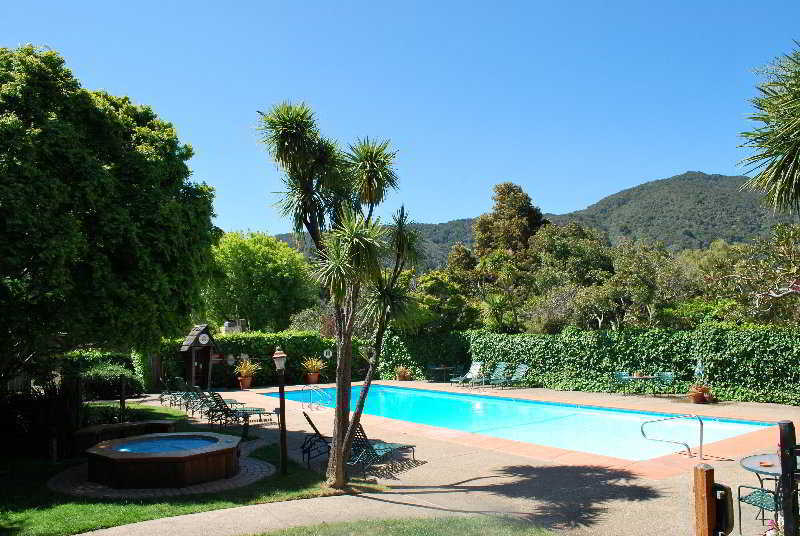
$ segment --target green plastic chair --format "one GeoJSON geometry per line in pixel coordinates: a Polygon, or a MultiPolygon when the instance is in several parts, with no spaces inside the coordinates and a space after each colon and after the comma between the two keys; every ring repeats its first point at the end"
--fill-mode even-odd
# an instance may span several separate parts
{"type": "Polygon", "coordinates": [[[353,439],[350,459],[346,463],[350,466],[356,466],[360,467],[363,475],[372,466],[384,461],[396,453],[402,451],[411,452],[412,460],[415,460],[415,446],[409,444],[389,443],[378,440],[372,440],[368,439],[360,422],[356,429],[353,439]]]}
{"type": "Polygon", "coordinates": [[[625,387],[633,382],[631,375],[627,372],[618,371],[613,373],[613,380],[615,387],[624,389],[625,387]]]}
{"type": "Polygon", "coordinates": [[[507,362],[498,362],[490,376],[480,376],[470,380],[470,385],[478,385],[485,386],[487,382],[490,384],[504,380],[507,376],[506,371],[508,364],[507,362]]]}
{"type": "Polygon", "coordinates": [[[674,372],[657,372],[656,375],[659,386],[663,389],[668,391],[670,387],[674,384],[675,380],[675,376],[674,372]]]}
{"type": "Polygon", "coordinates": [[[518,364],[511,376],[497,381],[491,381],[492,385],[496,385],[502,387],[500,388],[507,387],[517,386],[521,384],[530,367],[526,363],[518,364]]]}

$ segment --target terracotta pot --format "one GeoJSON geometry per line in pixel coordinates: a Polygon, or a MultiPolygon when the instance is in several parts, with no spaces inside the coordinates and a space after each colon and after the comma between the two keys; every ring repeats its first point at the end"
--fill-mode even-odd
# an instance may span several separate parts
{"type": "Polygon", "coordinates": [[[311,372],[307,373],[307,383],[310,384],[318,384],[320,379],[320,373],[318,372],[311,372]]]}
{"type": "Polygon", "coordinates": [[[252,377],[239,377],[237,378],[239,383],[240,389],[244,390],[249,389],[252,381],[252,377]]]}
{"type": "Polygon", "coordinates": [[[688,399],[693,403],[699,404],[706,403],[707,399],[706,397],[706,393],[698,392],[689,392],[687,395],[688,399]]]}

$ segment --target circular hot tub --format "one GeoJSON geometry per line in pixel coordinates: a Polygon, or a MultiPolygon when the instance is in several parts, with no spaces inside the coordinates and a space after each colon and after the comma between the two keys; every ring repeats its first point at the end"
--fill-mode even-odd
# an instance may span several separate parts
{"type": "Polygon", "coordinates": [[[182,487],[234,476],[239,471],[239,438],[228,435],[202,432],[179,433],[149,434],[102,442],[87,450],[88,460],[88,480],[115,488],[161,488],[182,487]]]}

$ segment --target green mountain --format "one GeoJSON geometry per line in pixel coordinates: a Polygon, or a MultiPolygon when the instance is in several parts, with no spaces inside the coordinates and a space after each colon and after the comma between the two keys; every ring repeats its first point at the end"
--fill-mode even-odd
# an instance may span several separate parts
{"type": "MultiPolygon", "coordinates": [[[[799,223],[798,216],[775,215],[761,204],[761,194],[740,190],[747,177],[714,175],[691,171],[670,178],[652,181],[613,194],[582,210],[560,215],[544,214],[553,223],[573,221],[604,231],[613,244],[627,238],[660,241],[674,250],[707,247],[713,240],[722,239],[731,242],[745,242],[757,237],[766,236],[775,224],[783,222],[799,223]]],[[[423,237],[426,256],[425,269],[445,266],[450,246],[460,241],[469,246],[472,242],[472,219],[462,219],[438,224],[415,224],[423,237]]],[[[293,235],[278,235],[279,238],[294,245],[293,235]]]]}
{"type": "Polygon", "coordinates": [[[745,242],[757,237],[768,235],[772,226],[782,222],[798,222],[797,216],[776,215],[762,205],[762,196],[758,193],[740,190],[747,177],[715,175],[692,171],[669,178],[645,183],[609,196],[585,209],[562,215],[546,215],[553,222],[575,221],[604,231],[615,244],[625,238],[645,239],[662,242],[673,250],[707,247],[715,239],[723,239],[729,242],[745,242]]]}

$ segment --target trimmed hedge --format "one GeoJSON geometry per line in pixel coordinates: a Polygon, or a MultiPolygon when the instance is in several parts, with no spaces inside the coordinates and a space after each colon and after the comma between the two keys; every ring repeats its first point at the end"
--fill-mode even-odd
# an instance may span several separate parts
{"type": "MultiPolygon", "coordinates": [[[[325,349],[335,350],[335,341],[331,338],[323,338],[318,332],[304,331],[288,331],[269,333],[255,331],[242,333],[218,334],[214,336],[218,351],[225,356],[232,354],[236,356],[244,353],[249,355],[250,359],[260,363],[261,368],[254,377],[252,386],[276,385],[277,377],[272,356],[276,347],[280,346],[287,355],[286,380],[288,384],[303,383],[305,373],[300,365],[306,357],[317,357],[324,360],[322,355],[325,349]]],[[[162,372],[167,377],[182,376],[184,371],[183,361],[178,351],[183,338],[163,340],[159,351],[162,361],[162,372]]],[[[236,385],[234,369],[224,361],[213,365],[211,383],[212,387],[232,387],[236,385]]],[[[323,378],[333,382],[335,372],[335,355],[326,363],[326,367],[322,372],[323,378]]],[[[358,375],[356,364],[360,341],[354,339],[354,376],[358,375]]]]}
{"type": "Polygon", "coordinates": [[[83,379],[83,385],[84,397],[88,400],[106,400],[118,398],[120,394],[121,380],[123,376],[127,381],[126,396],[136,396],[144,392],[144,381],[135,364],[130,354],[91,349],[83,349],[70,352],[64,356],[68,361],[72,371],[80,374],[83,379]]]}
{"type": "MultiPolygon", "coordinates": [[[[695,364],[702,357],[706,381],[718,399],[778,403],[800,405],[800,331],[769,326],[736,327],[723,325],[704,325],[693,331],[654,330],[582,331],[573,328],[556,335],[508,335],[477,331],[453,333],[442,336],[404,336],[393,334],[388,337],[382,356],[380,374],[383,379],[393,378],[395,367],[401,365],[411,368],[418,379],[424,377],[423,370],[429,365],[467,363],[472,360],[482,360],[491,368],[499,361],[528,363],[531,367],[526,379],[526,385],[563,390],[596,391],[615,391],[619,389],[612,382],[612,372],[619,371],[653,373],[663,371],[675,372],[677,383],[673,387],[673,392],[685,392],[693,382],[695,364]]],[[[625,388],[630,391],[643,391],[651,387],[642,383],[625,388]]]]}

